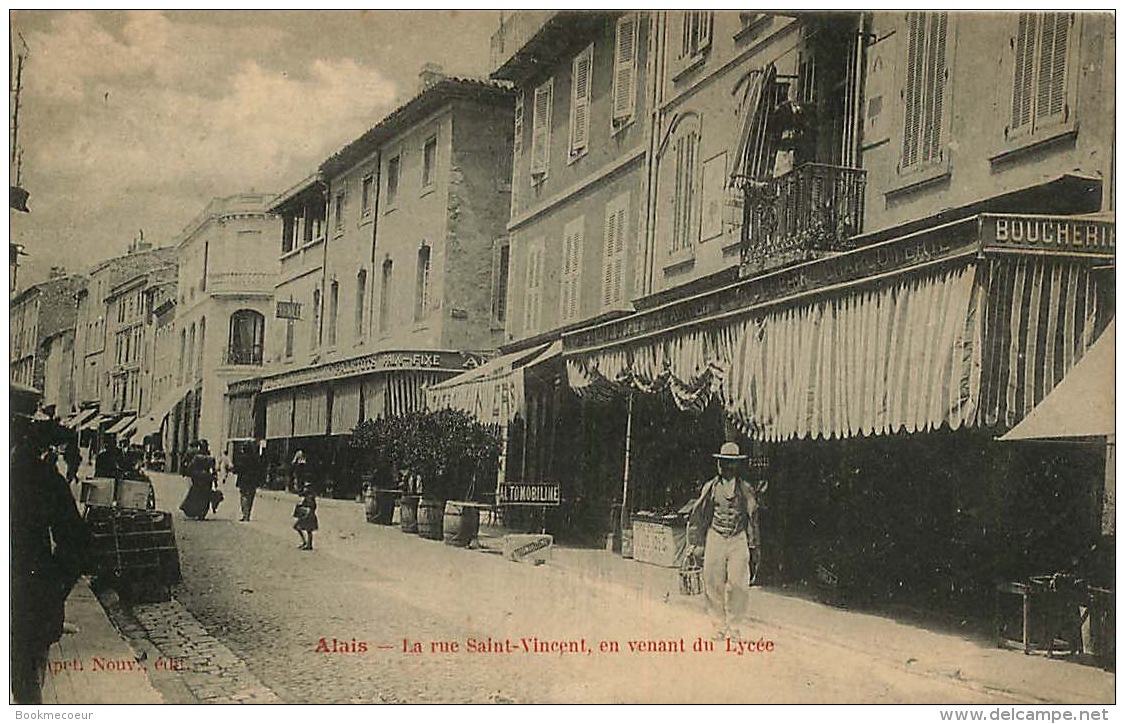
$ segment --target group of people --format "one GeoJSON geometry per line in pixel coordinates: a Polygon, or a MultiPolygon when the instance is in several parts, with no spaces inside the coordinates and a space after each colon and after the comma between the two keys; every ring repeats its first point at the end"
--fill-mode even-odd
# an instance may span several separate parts
{"type": "Polygon", "coordinates": [[[222,497],[220,482],[224,484],[233,474],[240,499],[240,522],[246,522],[250,520],[257,489],[265,483],[265,466],[257,445],[232,459],[224,452],[218,462],[212,454],[207,440],[199,440],[190,444],[183,467],[183,473],[192,482],[180,508],[189,519],[205,520],[209,512],[216,512],[222,497]]]}

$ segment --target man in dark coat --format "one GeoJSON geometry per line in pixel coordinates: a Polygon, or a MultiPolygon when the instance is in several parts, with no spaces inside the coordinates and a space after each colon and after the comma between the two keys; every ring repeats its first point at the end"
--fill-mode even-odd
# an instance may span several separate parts
{"type": "Polygon", "coordinates": [[[80,516],[66,481],[44,456],[50,444],[41,425],[17,407],[17,395],[13,393],[11,402],[10,497],[11,610],[10,647],[10,677],[12,700],[18,704],[40,704],[42,697],[41,691],[49,647],[62,636],[65,600],[84,567],[84,554],[89,546],[89,534],[80,516]]]}
{"type": "Polygon", "coordinates": [[[235,472],[236,476],[236,486],[239,490],[241,513],[240,521],[249,522],[257,488],[265,483],[265,463],[260,454],[259,441],[255,441],[236,462],[235,472]]]}

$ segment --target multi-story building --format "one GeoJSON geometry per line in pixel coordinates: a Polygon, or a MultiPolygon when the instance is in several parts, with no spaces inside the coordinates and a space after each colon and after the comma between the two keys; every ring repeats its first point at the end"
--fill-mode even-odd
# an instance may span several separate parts
{"type": "Polygon", "coordinates": [[[171,449],[172,424],[168,424],[172,408],[186,395],[186,389],[178,384],[178,376],[175,319],[177,296],[177,271],[172,268],[150,280],[145,286],[142,300],[144,311],[144,349],[141,366],[142,394],[138,410],[134,440],[143,442],[148,451],[162,451],[171,449]]]}
{"type": "Polygon", "coordinates": [[[64,415],[70,412],[69,373],[60,376],[59,368],[64,347],[72,346],[73,337],[69,334],[75,327],[75,295],[85,284],[85,278],[77,275],[67,275],[63,269],[54,268],[48,280],[28,287],[16,295],[10,302],[10,380],[43,391],[43,408],[54,407],[57,414],[64,415]]]}
{"type": "MultiPolygon", "coordinates": [[[[322,164],[316,176],[278,198],[272,209],[281,216],[281,276],[276,293],[279,324],[273,326],[268,347],[273,363],[260,388],[271,457],[286,463],[297,445],[318,464],[330,466],[338,460],[342,442],[359,420],[423,407],[423,388],[475,364],[502,341],[502,325],[497,321],[496,290],[503,288],[506,271],[498,262],[509,209],[508,191],[511,153],[511,91],[490,82],[448,77],[427,65],[417,95],[322,164]]],[[[246,383],[229,391],[241,409],[253,409],[253,388],[246,383]]],[[[232,406],[231,424],[246,417],[232,406]]]]}
{"type": "Polygon", "coordinates": [[[206,439],[217,455],[227,440],[225,397],[228,383],[258,375],[263,367],[267,316],[271,316],[277,273],[276,239],[280,222],[266,210],[275,195],[248,193],[214,199],[183,231],[176,246],[178,266],[175,333],[176,387],[186,391],[172,409],[170,450],[176,460],[193,440],[206,439]]]}
{"type": "MultiPolygon", "coordinates": [[[[121,395],[122,375],[118,375],[118,394],[115,398],[112,373],[117,364],[117,341],[114,334],[117,324],[118,306],[110,312],[107,301],[113,290],[131,280],[142,278],[152,269],[165,268],[175,263],[175,248],[152,248],[148,242],[138,240],[130,244],[126,254],[97,263],[88,272],[86,285],[77,292],[76,320],[73,353],[73,368],[74,406],[88,412],[79,420],[74,420],[81,428],[83,445],[97,448],[103,443],[103,435],[123,420],[126,409],[121,395]]],[[[135,348],[130,341],[130,356],[135,348]]],[[[134,389],[139,392],[140,382],[134,389]]]]}

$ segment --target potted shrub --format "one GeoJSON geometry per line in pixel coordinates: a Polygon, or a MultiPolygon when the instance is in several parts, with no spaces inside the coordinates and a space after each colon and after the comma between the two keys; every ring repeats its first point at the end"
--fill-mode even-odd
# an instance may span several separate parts
{"type": "Polygon", "coordinates": [[[362,485],[362,492],[366,521],[387,526],[392,524],[395,502],[399,493],[391,464],[392,427],[387,419],[367,419],[354,428],[349,443],[354,454],[362,485]]]}

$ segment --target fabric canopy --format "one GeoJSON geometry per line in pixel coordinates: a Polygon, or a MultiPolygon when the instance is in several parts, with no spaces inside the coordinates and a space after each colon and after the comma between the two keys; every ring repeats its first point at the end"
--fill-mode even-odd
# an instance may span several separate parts
{"type": "Polygon", "coordinates": [[[773,441],[926,431],[944,427],[1015,425],[1075,365],[1108,321],[1109,297],[1090,268],[1065,261],[1005,260],[962,263],[930,272],[909,274],[793,306],[768,310],[589,352],[577,352],[567,359],[568,382],[579,396],[590,397],[612,390],[668,391],[681,408],[701,407],[717,396],[727,413],[749,437],[773,441]]]}
{"type": "Polygon", "coordinates": [[[137,421],[137,433],[143,438],[160,430],[165,419],[178,402],[182,400],[194,383],[181,387],[175,388],[167,393],[146,413],[138,416],[137,421]]]}
{"type": "Polygon", "coordinates": [[[111,419],[111,417],[106,415],[98,415],[81,424],[79,428],[81,430],[97,429],[105,422],[111,419]]]}
{"type": "Polygon", "coordinates": [[[476,368],[438,384],[427,391],[427,404],[432,409],[452,408],[465,411],[484,423],[506,425],[524,410],[524,374],[527,369],[561,353],[561,340],[551,344],[500,356],[476,368]]]}
{"type": "Polygon", "coordinates": [[[136,419],[136,415],[126,415],[106,431],[109,434],[117,435],[125,431],[126,428],[133,424],[136,419]]]}
{"type": "Polygon", "coordinates": [[[87,422],[97,414],[97,409],[87,409],[80,411],[69,417],[62,423],[64,427],[71,429],[77,428],[87,422]]]}
{"type": "Polygon", "coordinates": [[[1115,322],[1111,321],[1105,332],[1055,388],[1015,427],[999,439],[1003,441],[1081,437],[1110,436],[1115,434],[1115,394],[1114,387],[1115,353],[1115,322]]]}

